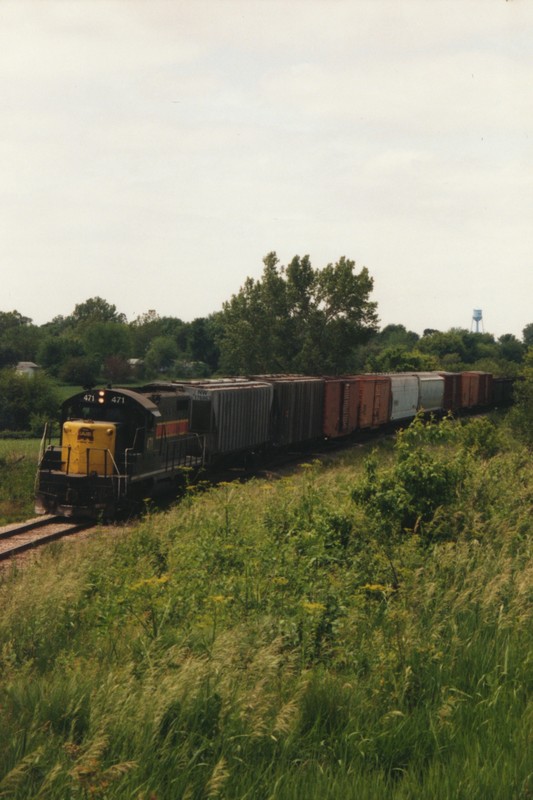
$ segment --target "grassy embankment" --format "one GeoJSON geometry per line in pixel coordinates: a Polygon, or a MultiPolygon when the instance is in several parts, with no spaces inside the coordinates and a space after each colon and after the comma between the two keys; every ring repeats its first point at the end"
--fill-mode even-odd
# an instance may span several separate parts
{"type": "Polygon", "coordinates": [[[393,446],[383,442],[371,458],[359,447],[334,467],[311,463],[293,477],[190,492],[183,502],[165,514],[149,515],[131,533],[102,533],[82,543],[58,543],[22,569],[0,577],[0,798],[114,798],[156,800],[214,797],[288,800],[384,798],[528,798],[533,790],[530,761],[532,644],[531,517],[533,474],[529,453],[483,419],[465,426],[414,426],[393,446]]]}

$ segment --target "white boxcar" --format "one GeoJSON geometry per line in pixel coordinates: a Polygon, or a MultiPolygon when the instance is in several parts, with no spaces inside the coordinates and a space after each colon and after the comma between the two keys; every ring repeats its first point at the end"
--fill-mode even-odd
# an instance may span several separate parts
{"type": "Polygon", "coordinates": [[[444,408],[444,377],[436,373],[416,373],[419,383],[419,408],[425,411],[436,411],[444,408]]]}
{"type": "Polygon", "coordinates": [[[419,405],[419,381],[415,374],[390,374],[391,388],[391,412],[390,419],[393,421],[412,418],[416,415],[419,405]]]}

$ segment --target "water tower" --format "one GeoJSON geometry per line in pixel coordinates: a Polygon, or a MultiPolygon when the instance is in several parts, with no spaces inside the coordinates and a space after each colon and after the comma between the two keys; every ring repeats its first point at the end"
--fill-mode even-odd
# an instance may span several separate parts
{"type": "Polygon", "coordinates": [[[474,309],[472,318],[471,331],[475,323],[475,332],[478,333],[480,332],[480,323],[482,332],[484,332],[483,322],[482,309],[474,309]]]}

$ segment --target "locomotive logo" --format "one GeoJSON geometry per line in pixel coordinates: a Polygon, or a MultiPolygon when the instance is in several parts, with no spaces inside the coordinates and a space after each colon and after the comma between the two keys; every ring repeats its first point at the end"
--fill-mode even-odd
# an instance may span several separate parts
{"type": "Polygon", "coordinates": [[[78,430],[77,439],[80,442],[94,442],[94,431],[90,428],[86,427],[82,427],[78,430]]]}

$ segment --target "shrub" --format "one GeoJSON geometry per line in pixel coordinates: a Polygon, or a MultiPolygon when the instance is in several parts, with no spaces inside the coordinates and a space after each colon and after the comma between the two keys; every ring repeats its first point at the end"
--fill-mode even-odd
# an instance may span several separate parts
{"type": "Polygon", "coordinates": [[[366,461],[364,478],[353,490],[353,499],[364,507],[373,530],[383,536],[394,537],[408,530],[417,532],[423,528],[429,536],[432,527],[424,523],[431,523],[438,509],[453,506],[465,474],[465,463],[461,453],[453,455],[445,449],[441,450],[435,445],[451,442],[455,431],[447,420],[438,425],[432,422],[425,422],[418,416],[409,428],[398,433],[395,449],[395,461],[391,467],[379,468],[376,459],[372,457],[366,461]]]}
{"type": "Polygon", "coordinates": [[[56,415],[59,401],[55,388],[45,376],[40,374],[30,377],[17,374],[13,370],[7,369],[0,371],[0,430],[8,430],[17,431],[30,429],[35,418],[48,418],[56,415]]]}

